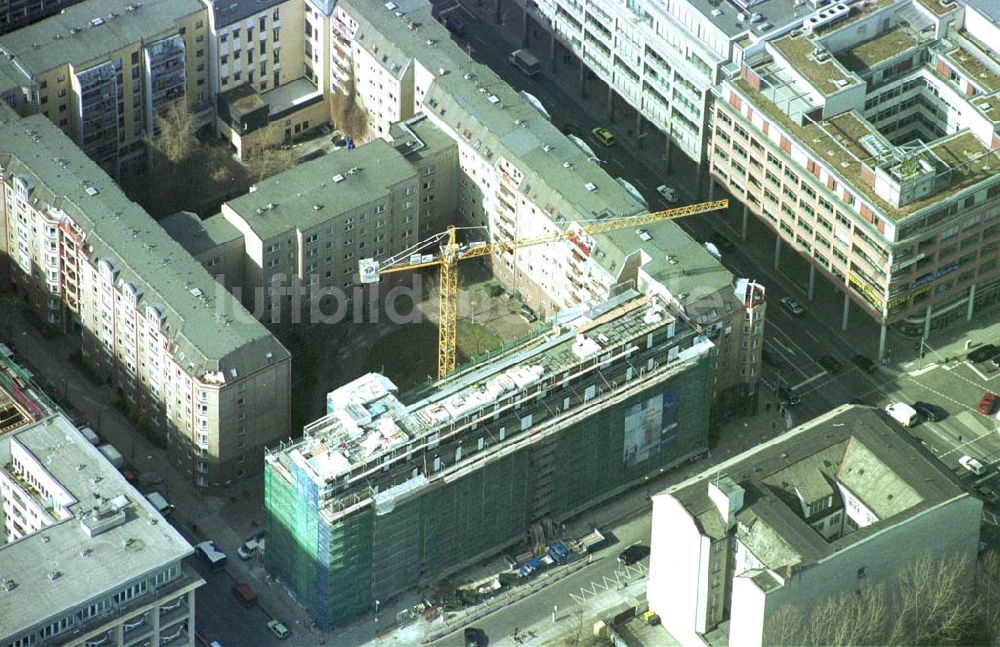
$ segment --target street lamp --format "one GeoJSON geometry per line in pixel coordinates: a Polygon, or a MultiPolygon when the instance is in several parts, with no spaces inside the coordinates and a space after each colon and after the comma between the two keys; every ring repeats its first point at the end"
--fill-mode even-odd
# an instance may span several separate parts
{"type": "Polygon", "coordinates": [[[378,620],[378,609],[380,604],[380,600],[376,599],[374,602],[375,606],[375,608],[374,620],[377,624],[378,620]]]}

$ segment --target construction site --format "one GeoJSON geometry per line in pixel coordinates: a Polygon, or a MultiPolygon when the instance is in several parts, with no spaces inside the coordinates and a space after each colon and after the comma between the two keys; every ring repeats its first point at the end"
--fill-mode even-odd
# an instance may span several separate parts
{"type": "Polygon", "coordinates": [[[393,382],[373,372],[328,393],[327,414],[306,427],[302,438],[275,448],[266,455],[265,490],[268,570],[288,587],[322,629],[340,626],[413,586],[438,580],[520,541],[541,552],[553,538],[559,523],[671,466],[700,455],[708,449],[715,346],[692,325],[674,316],[662,300],[630,290],[596,307],[563,311],[522,343],[472,363],[413,393],[399,394],[393,382]]]}

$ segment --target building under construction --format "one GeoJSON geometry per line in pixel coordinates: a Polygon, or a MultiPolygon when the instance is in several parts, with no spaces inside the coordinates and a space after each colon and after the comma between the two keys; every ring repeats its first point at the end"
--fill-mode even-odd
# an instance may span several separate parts
{"type": "Polygon", "coordinates": [[[655,298],[630,291],[591,310],[565,311],[533,336],[459,370],[409,396],[398,396],[391,380],[371,373],[328,393],[327,415],[306,427],[303,437],[266,455],[265,494],[269,570],[291,589],[321,628],[341,625],[417,583],[435,580],[526,538],[537,547],[545,543],[558,523],[668,467],[707,450],[711,407],[714,344],[655,298]]]}

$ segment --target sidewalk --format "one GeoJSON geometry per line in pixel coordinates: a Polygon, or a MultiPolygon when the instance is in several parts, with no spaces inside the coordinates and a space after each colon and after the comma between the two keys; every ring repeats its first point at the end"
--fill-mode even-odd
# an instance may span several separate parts
{"type": "Polygon", "coordinates": [[[260,475],[235,485],[222,494],[210,495],[195,487],[190,479],[170,464],[164,451],[151,444],[114,406],[115,396],[113,389],[107,385],[97,385],[70,358],[77,349],[77,340],[68,334],[46,338],[25,319],[15,298],[4,294],[0,299],[0,328],[17,355],[18,361],[51,384],[54,392],[48,394],[64,408],[79,411],[105,442],[115,445],[139,475],[154,473],[163,479],[147,489],[159,491],[176,507],[169,521],[193,544],[211,538],[231,557],[226,570],[235,579],[251,582],[261,599],[261,607],[290,625],[309,626],[309,618],[281,587],[266,585],[263,567],[254,566],[254,560],[244,562],[236,557],[237,548],[249,537],[263,529],[262,489],[264,481],[260,475]]]}

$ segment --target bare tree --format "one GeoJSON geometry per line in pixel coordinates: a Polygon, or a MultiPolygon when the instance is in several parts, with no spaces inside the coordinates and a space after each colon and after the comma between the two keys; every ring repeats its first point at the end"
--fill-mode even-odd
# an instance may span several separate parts
{"type": "Polygon", "coordinates": [[[368,133],[368,113],[359,100],[356,90],[356,85],[353,64],[344,84],[330,95],[330,116],[336,127],[346,136],[355,141],[361,141],[368,133]]]}
{"type": "Polygon", "coordinates": [[[289,169],[295,166],[295,161],[291,149],[284,148],[278,143],[271,143],[281,141],[277,138],[283,126],[276,122],[269,125],[261,135],[262,145],[258,147],[247,156],[245,163],[252,181],[256,182],[289,169]]]}
{"type": "MultiPolygon", "coordinates": [[[[862,585],[860,589],[828,597],[804,610],[794,605],[785,606],[770,614],[766,621],[764,643],[770,645],[955,645],[983,621],[980,597],[969,583],[973,581],[972,564],[962,556],[938,557],[924,556],[909,564],[890,582],[862,585]]],[[[996,582],[996,576],[1000,574],[1000,558],[994,558],[990,566],[997,569],[989,583],[994,597],[991,611],[994,621],[1000,618],[1000,586],[996,582]]]]}
{"type": "Polygon", "coordinates": [[[146,134],[146,142],[163,156],[170,164],[177,164],[189,158],[197,147],[198,142],[195,136],[196,128],[194,117],[182,103],[175,103],[162,114],[156,115],[154,119],[155,132],[146,134]]]}

